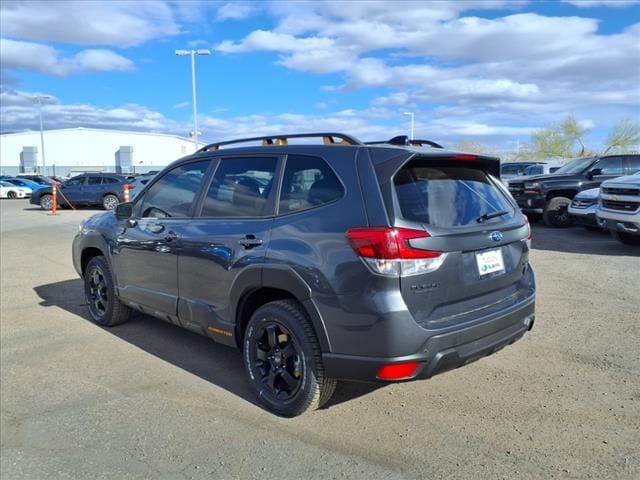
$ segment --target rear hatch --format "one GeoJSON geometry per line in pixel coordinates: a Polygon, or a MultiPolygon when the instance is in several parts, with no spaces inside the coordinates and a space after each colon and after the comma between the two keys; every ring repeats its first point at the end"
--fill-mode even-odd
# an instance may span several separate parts
{"type": "Polygon", "coordinates": [[[419,251],[428,251],[440,254],[440,260],[427,269],[412,268],[400,276],[401,291],[405,302],[418,323],[426,328],[438,328],[474,320],[516,304],[533,294],[533,275],[528,265],[530,231],[528,222],[507,190],[494,175],[496,159],[464,155],[447,157],[414,157],[397,170],[390,180],[391,192],[389,209],[395,228],[424,231],[424,235],[406,235],[409,248],[419,251]]]}

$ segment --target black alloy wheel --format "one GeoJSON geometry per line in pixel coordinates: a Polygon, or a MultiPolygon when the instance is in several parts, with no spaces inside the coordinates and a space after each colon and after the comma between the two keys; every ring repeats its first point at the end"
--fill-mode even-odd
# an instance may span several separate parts
{"type": "Polygon", "coordinates": [[[125,322],[129,319],[130,313],[130,309],[126,306],[117,298],[109,266],[104,257],[100,256],[96,256],[89,261],[84,273],[84,285],[85,297],[88,307],[91,319],[95,323],[102,326],[114,326],[125,322]]]}
{"type": "Polygon", "coordinates": [[[9,191],[7,194],[8,199],[12,199],[12,200],[17,198],[17,195],[15,191],[9,191]]]}
{"type": "Polygon", "coordinates": [[[319,343],[312,325],[302,306],[293,300],[281,300],[266,304],[255,311],[248,323],[243,342],[243,357],[246,371],[251,385],[261,402],[270,410],[280,415],[292,417],[317,408],[327,402],[335,390],[336,380],[325,376],[319,343]]]}
{"type": "Polygon", "coordinates": [[[570,198],[562,197],[555,197],[550,199],[544,211],[543,216],[544,222],[549,226],[560,228],[568,227],[574,224],[573,218],[569,215],[568,208],[571,202],[570,198]]]}

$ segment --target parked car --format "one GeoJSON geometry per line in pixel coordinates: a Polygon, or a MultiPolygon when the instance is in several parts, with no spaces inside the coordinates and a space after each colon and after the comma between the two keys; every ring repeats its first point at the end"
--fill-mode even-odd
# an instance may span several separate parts
{"type": "Polygon", "coordinates": [[[528,161],[521,162],[505,162],[501,164],[500,173],[500,177],[505,185],[507,184],[508,180],[524,175],[525,170],[529,167],[540,164],[542,162],[528,161]]]}
{"type": "Polygon", "coordinates": [[[529,258],[530,229],[525,216],[498,179],[500,167],[496,158],[401,144],[365,145],[346,134],[321,133],[245,139],[209,145],[163,169],[132,202],[119,204],[113,212],[98,213],[83,223],[73,243],[73,263],[83,281],[90,318],[99,325],[112,326],[127,321],[133,308],[242,350],[247,378],[262,404],[279,415],[294,416],[326,403],[334,391],[336,379],[384,382],[424,379],[491,354],[521,338],[534,324],[535,281],[529,258]],[[287,144],[298,137],[322,138],[323,144],[287,144]],[[265,146],[234,147],[260,141],[265,146]]]}
{"type": "Polygon", "coordinates": [[[137,176],[127,184],[130,191],[130,200],[132,200],[141,192],[148,182],[154,178],[156,174],[142,174],[137,176]]]}
{"type": "Polygon", "coordinates": [[[42,186],[48,186],[52,184],[58,182],[55,182],[49,177],[41,175],[31,174],[18,174],[17,178],[25,179],[29,180],[42,186]]]}
{"type": "Polygon", "coordinates": [[[600,200],[597,212],[598,223],[601,227],[609,230],[614,238],[625,244],[640,245],[640,173],[607,181],[602,183],[600,191],[600,200]]]}
{"type": "Polygon", "coordinates": [[[565,164],[554,162],[540,162],[540,163],[533,165],[528,166],[523,172],[522,176],[542,175],[546,175],[554,173],[561,168],[565,164]]]}
{"type": "Polygon", "coordinates": [[[7,182],[19,187],[26,188],[32,191],[32,192],[37,190],[43,188],[44,186],[25,178],[11,177],[4,177],[0,179],[1,181],[7,182]]]}
{"type": "Polygon", "coordinates": [[[627,154],[625,155],[611,155],[582,158],[571,161],[552,174],[528,177],[521,180],[510,180],[509,185],[509,190],[525,213],[529,215],[541,215],[547,225],[558,227],[566,227],[573,224],[573,219],[568,212],[568,208],[575,195],[580,191],[598,187],[603,181],[640,171],[640,154],[627,154]]]}
{"type": "Polygon", "coordinates": [[[596,216],[596,212],[598,207],[600,188],[596,188],[592,189],[584,190],[575,195],[568,209],[569,215],[573,218],[574,222],[582,225],[588,230],[601,230],[601,228],[598,224],[596,216]]]}
{"type": "Polygon", "coordinates": [[[31,189],[17,186],[11,183],[3,181],[0,181],[0,198],[14,199],[21,198],[28,198],[32,193],[31,189]]]}
{"type": "MultiPolygon", "coordinates": [[[[80,175],[65,181],[57,187],[59,192],[57,198],[59,207],[70,204],[74,207],[80,205],[101,205],[107,210],[111,210],[123,200],[124,185],[128,180],[127,176],[110,173],[91,173],[93,174],[80,175]]],[[[52,187],[45,187],[33,193],[29,203],[37,205],[46,210],[50,210],[53,206],[52,187]]]]}

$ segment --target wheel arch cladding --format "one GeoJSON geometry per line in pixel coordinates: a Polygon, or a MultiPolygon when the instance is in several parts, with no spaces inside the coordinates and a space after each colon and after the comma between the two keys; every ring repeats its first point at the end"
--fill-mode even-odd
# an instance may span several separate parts
{"type": "Polygon", "coordinates": [[[98,256],[105,256],[103,252],[98,248],[93,246],[86,248],[82,251],[81,258],[81,269],[83,276],[87,266],[90,261],[94,258],[98,256]]]}

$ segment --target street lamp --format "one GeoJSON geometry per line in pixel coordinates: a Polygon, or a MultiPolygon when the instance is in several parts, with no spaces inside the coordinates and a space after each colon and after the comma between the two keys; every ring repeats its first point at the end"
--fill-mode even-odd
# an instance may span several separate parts
{"type": "Polygon", "coordinates": [[[195,55],[210,55],[210,50],[206,49],[199,49],[197,50],[176,50],[175,53],[178,56],[191,56],[191,66],[192,88],[193,119],[194,125],[194,130],[193,139],[196,152],[198,149],[198,131],[197,112],[196,89],[195,59],[195,55]]]}
{"type": "Polygon", "coordinates": [[[43,124],[42,109],[42,99],[47,100],[53,99],[51,96],[37,94],[37,99],[39,110],[39,115],[40,137],[41,142],[42,162],[42,174],[46,175],[45,147],[44,144],[43,124]]]}
{"type": "Polygon", "coordinates": [[[413,140],[414,138],[414,129],[415,117],[415,113],[413,112],[403,112],[403,116],[404,115],[410,116],[411,122],[411,131],[410,129],[411,134],[410,139],[413,140]]]}

